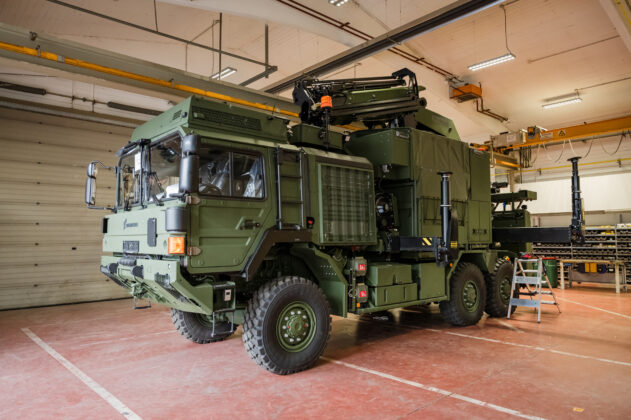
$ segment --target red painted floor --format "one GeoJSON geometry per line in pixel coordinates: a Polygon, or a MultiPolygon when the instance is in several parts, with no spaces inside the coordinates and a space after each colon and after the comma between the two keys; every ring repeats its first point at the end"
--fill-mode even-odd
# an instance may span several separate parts
{"type": "Polygon", "coordinates": [[[455,418],[494,419],[515,417],[559,419],[631,418],[631,293],[616,294],[610,289],[581,287],[557,292],[563,313],[559,316],[554,307],[546,307],[539,325],[533,311],[520,307],[511,320],[489,318],[472,327],[454,328],[442,321],[435,306],[393,311],[389,317],[334,318],[332,337],[323,359],[312,370],[285,377],[270,374],[251,362],[243,348],[240,333],[220,343],[197,345],[186,340],[173,329],[167,308],[153,306],[150,310],[132,310],[129,300],[0,312],[0,419],[113,419],[124,418],[112,405],[24,333],[26,327],[41,340],[142,419],[253,418],[384,419],[455,418]]]}

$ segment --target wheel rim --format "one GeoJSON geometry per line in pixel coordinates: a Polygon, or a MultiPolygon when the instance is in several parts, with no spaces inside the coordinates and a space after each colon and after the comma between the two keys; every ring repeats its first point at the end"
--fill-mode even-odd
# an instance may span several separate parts
{"type": "Polygon", "coordinates": [[[477,286],[474,281],[469,280],[465,282],[463,289],[463,300],[464,308],[469,312],[473,312],[477,309],[479,302],[479,291],[477,286]]]}
{"type": "Polygon", "coordinates": [[[298,352],[307,348],[314,338],[317,325],[314,311],[309,305],[301,301],[297,301],[285,306],[281,312],[277,321],[277,338],[282,348],[289,352],[298,352]]]}
{"type": "Polygon", "coordinates": [[[503,302],[508,303],[510,298],[511,284],[511,282],[510,278],[506,277],[501,280],[499,288],[500,294],[500,296],[503,302]]]}

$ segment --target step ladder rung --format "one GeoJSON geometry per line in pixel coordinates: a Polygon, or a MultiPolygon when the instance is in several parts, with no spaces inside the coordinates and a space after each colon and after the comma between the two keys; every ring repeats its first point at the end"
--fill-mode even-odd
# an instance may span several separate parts
{"type": "Polygon", "coordinates": [[[284,204],[303,204],[303,201],[301,200],[281,200],[281,203],[284,204]]]}
{"type": "Polygon", "coordinates": [[[519,262],[523,263],[527,263],[531,262],[534,263],[538,263],[539,260],[537,259],[518,259],[519,262]]]}
{"type": "Polygon", "coordinates": [[[540,283],[540,279],[538,277],[530,276],[514,276],[514,280],[515,284],[525,284],[536,285],[540,283]]]}
{"type": "Polygon", "coordinates": [[[535,307],[539,307],[541,301],[537,300],[525,299],[511,298],[510,303],[513,306],[535,307]]]}
{"type": "Polygon", "coordinates": [[[520,270],[524,273],[537,273],[540,271],[537,269],[523,269],[525,270],[520,270]]]}
{"type": "Polygon", "coordinates": [[[281,173],[280,177],[283,178],[300,179],[303,177],[301,175],[283,174],[281,173]]]}

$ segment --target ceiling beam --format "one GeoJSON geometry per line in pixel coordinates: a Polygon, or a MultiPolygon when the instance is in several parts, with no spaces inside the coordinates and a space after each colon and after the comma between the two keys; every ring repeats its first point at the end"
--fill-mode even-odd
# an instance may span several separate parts
{"type": "Polygon", "coordinates": [[[279,93],[294,86],[295,82],[306,76],[315,77],[329,73],[344,66],[358,61],[400,44],[417,36],[499,3],[504,0],[458,0],[453,3],[395,29],[318,63],[279,81],[265,88],[265,92],[272,93],[279,93]]]}
{"type": "Polygon", "coordinates": [[[249,88],[192,74],[175,68],[160,65],[109,51],[43,34],[38,34],[25,29],[0,23],[0,57],[29,63],[127,85],[175,95],[183,98],[196,94],[260,109],[272,110],[291,117],[297,116],[298,108],[291,100],[249,88]]]}
{"type": "Polygon", "coordinates": [[[615,0],[600,0],[601,6],[616,29],[627,49],[631,52],[631,7],[629,7],[629,3],[615,0]]]}

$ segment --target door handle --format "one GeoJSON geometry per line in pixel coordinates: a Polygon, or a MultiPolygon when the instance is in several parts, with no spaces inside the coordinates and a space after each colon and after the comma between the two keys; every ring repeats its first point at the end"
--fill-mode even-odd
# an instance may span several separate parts
{"type": "Polygon", "coordinates": [[[245,219],[241,224],[239,229],[243,230],[248,229],[252,229],[260,227],[261,225],[260,223],[254,220],[250,219],[245,219]]]}

